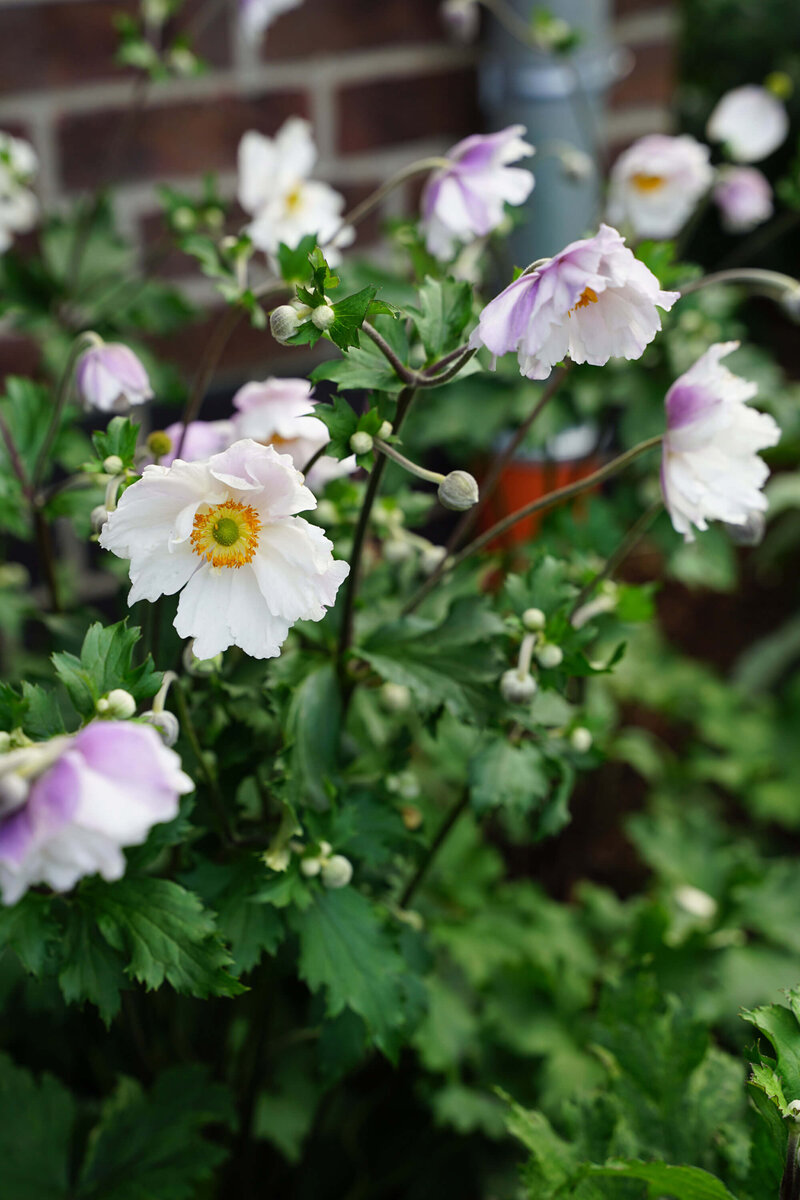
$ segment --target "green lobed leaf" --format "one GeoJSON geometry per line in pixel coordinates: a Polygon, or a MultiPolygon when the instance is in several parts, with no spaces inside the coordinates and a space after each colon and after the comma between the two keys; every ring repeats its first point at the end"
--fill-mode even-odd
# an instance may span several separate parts
{"type": "Polygon", "coordinates": [[[127,417],[115,416],[110,421],[105,431],[96,431],[92,437],[92,442],[98,458],[103,461],[108,457],[114,455],[119,457],[122,461],[124,466],[132,469],[134,465],[134,458],[140,429],[139,425],[134,423],[127,417]]]}
{"type": "Polygon", "coordinates": [[[124,621],[110,626],[94,623],[86,633],[79,658],[65,652],[55,653],[52,657],[56,672],[64,685],[76,710],[85,720],[95,715],[97,700],[116,687],[126,690],[138,701],[153,697],[161,684],[161,674],[155,671],[151,656],[136,667],[132,663],[134,649],[141,636],[139,627],[129,628],[124,621]]]}
{"type": "Polygon", "coordinates": [[[113,949],[124,955],[127,960],[126,972],[150,989],[158,988],[166,981],[178,991],[201,997],[212,995],[237,995],[246,989],[227,971],[232,959],[220,940],[212,914],[205,909],[197,896],[174,882],[160,879],[127,876],[112,885],[97,879],[88,880],[81,888],[81,902],[91,911],[104,938],[113,949]]]}
{"type": "Polygon", "coordinates": [[[316,245],[316,234],[305,235],[293,250],[282,242],[278,247],[277,256],[280,273],[283,279],[290,283],[297,283],[308,279],[310,274],[309,261],[309,256],[316,245]]]}
{"type": "Polygon", "coordinates": [[[545,798],[550,790],[550,782],[545,766],[545,758],[541,750],[531,742],[511,743],[504,733],[493,732],[485,736],[482,744],[470,760],[469,773],[471,805],[476,812],[483,813],[494,807],[507,807],[522,813],[530,810],[536,802],[545,798]]]}
{"type": "Polygon", "coordinates": [[[86,1001],[96,1006],[107,1028],[119,1010],[121,991],[130,985],[124,971],[125,963],[120,953],[109,945],[100,933],[91,911],[78,900],[70,905],[63,945],[63,959],[58,979],[65,1002],[83,1005],[86,1001]]]}
{"type": "Polygon", "coordinates": [[[319,810],[328,809],[330,802],[330,785],[337,774],[341,715],[341,696],[333,664],[327,663],[310,673],[294,691],[286,719],[286,736],[290,743],[289,758],[289,799],[298,806],[311,806],[319,810]]]}
{"type": "Polygon", "coordinates": [[[336,303],[332,306],[336,317],[328,332],[330,339],[345,353],[349,348],[359,346],[359,332],[373,301],[376,290],[372,285],[336,303]]]}
{"type": "Polygon", "coordinates": [[[652,1197],[669,1197],[673,1200],[737,1200],[718,1178],[697,1167],[635,1160],[620,1160],[601,1165],[589,1164],[585,1169],[588,1177],[642,1180],[649,1185],[652,1197]]]}
{"type": "Polygon", "coordinates": [[[38,1082],[30,1072],[15,1066],[7,1055],[0,1055],[0,1172],[4,1196],[14,1200],[71,1200],[72,1194],[69,1184],[69,1157],[75,1114],[74,1101],[62,1084],[51,1075],[43,1075],[38,1082]]]}
{"type": "Polygon", "coordinates": [[[463,339],[463,333],[472,316],[473,297],[472,288],[468,282],[449,279],[439,280],[427,276],[419,294],[419,311],[411,310],[419,336],[423,343],[428,361],[432,361],[442,357],[458,347],[463,339]]]}
{"type": "Polygon", "coordinates": [[[52,914],[52,903],[50,897],[29,892],[12,907],[0,907],[0,948],[8,947],[16,954],[26,971],[35,976],[40,976],[50,955],[51,950],[59,935],[59,927],[52,914]]]}

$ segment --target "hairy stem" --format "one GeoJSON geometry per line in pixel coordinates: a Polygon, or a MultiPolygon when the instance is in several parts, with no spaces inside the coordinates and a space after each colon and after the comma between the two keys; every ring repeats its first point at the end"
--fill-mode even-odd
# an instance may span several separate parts
{"type": "Polygon", "coordinates": [[[472,541],[456,556],[445,562],[444,569],[438,576],[432,575],[419,589],[403,609],[404,614],[414,611],[443,575],[451,571],[523,519],[565,501],[583,492],[594,488],[626,467],[637,457],[661,443],[662,435],[657,435],[639,444],[610,462],[589,476],[558,489],[528,504],[496,523],[488,530],[472,541]]]}
{"type": "Polygon", "coordinates": [[[414,463],[388,443],[377,437],[373,439],[375,448],[409,472],[422,480],[438,485],[444,482],[445,476],[438,472],[429,470],[414,463]]]}

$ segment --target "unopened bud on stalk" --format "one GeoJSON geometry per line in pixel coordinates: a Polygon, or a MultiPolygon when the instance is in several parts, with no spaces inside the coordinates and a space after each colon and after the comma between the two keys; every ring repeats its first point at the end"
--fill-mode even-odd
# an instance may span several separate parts
{"type": "Polygon", "coordinates": [[[553,669],[561,665],[564,656],[561,648],[553,643],[546,643],[536,650],[536,656],[539,663],[544,669],[553,669]]]}
{"type": "Polygon", "coordinates": [[[171,712],[167,710],[158,711],[148,710],[141,715],[142,720],[156,728],[166,746],[173,747],[177,741],[180,733],[180,727],[177,717],[171,712]]]}
{"type": "Polygon", "coordinates": [[[322,861],[319,856],[303,857],[300,863],[300,872],[307,878],[313,878],[320,874],[322,867],[322,861]]]}
{"type": "Polygon", "coordinates": [[[136,702],[131,694],[123,689],[114,689],[105,696],[99,699],[96,704],[96,711],[106,718],[123,720],[132,717],[136,711],[136,702]]]}
{"type": "Polygon", "coordinates": [[[374,444],[373,437],[368,433],[364,431],[358,431],[351,436],[349,443],[350,449],[357,455],[364,455],[369,453],[373,450],[374,444]]]}
{"type": "Polygon", "coordinates": [[[193,641],[185,647],[182,657],[182,663],[185,671],[190,675],[196,677],[203,677],[213,675],[221,669],[223,661],[222,651],[210,659],[199,660],[194,654],[193,649],[194,643],[193,641]]]}
{"type": "Polygon", "coordinates": [[[182,205],[175,209],[171,216],[171,221],[174,228],[180,232],[188,232],[194,229],[197,223],[197,217],[195,211],[187,205],[182,205]]]}
{"type": "Polygon", "coordinates": [[[164,430],[157,430],[150,433],[147,439],[147,447],[153,457],[157,459],[169,453],[172,449],[172,439],[164,430]]]}
{"type": "Polygon", "coordinates": [[[406,685],[386,681],[380,688],[379,695],[381,704],[387,711],[395,713],[407,711],[411,704],[411,692],[406,685]]]}
{"type": "Polygon", "coordinates": [[[528,673],[520,674],[518,668],[512,668],[503,673],[500,683],[500,691],[503,698],[509,704],[525,704],[530,702],[538,689],[537,681],[528,673]]]}
{"type": "Polygon", "coordinates": [[[332,326],[336,319],[336,315],[333,307],[327,304],[323,304],[313,309],[311,315],[312,323],[320,330],[325,332],[332,326]]]}
{"type": "Polygon", "coordinates": [[[393,426],[391,422],[387,420],[384,420],[380,427],[377,435],[380,439],[385,440],[390,437],[393,431],[393,426]]]}
{"type": "Polygon", "coordinates": [[[456,511],[465,511],[474,506],[479,500],[479,491],[477,482],[471,474],[462,470],[455,470],[448,474],[438,488],[438,497],[441,504],[446,508],[456,511]]]}
{"type": "Polygon", "coordinates": [[[325,887],[331,889],[338,889],[346,886],[351,882],[353,875],[353,866],[349,859],[342,855],[334,855],[322,864],[321,873],[322,882],[325,887]]]}
{"type": "Polygon", "coordinates": [[[270,313],[270,330],[275,340],[281,344],[286,344],[297,331],[302,321],[297,312],[292,306],[287,304],[279,306],[270,313]]]}
{"type": "Polygon", "coordinates": [[[108,509],[103,505],[98,505],[93,508],[90,515],[90,519],[93,531],[96,535],[100,533],[109,515],[108,509]]]}
{"type": "Polygon", "coordinates": [[[178,75],[186,76],[196,73],[198,66],[198,60],[195,54],[185,47],[178,46],[172,49],[169,55],[169,61],[172,68],[178,75]]]}
{"type": "Polygon", "coordinates": [[[593,738],[591,732],[585,727],[578,726],[573,729],[570,735],[570,743],[575,751],[582,754],[588,753],[592,746],[593,742],[593,738]]]}
{"type": "Polygon", "coordinates": [[[531,607],[525,610],[522,615],[522,623],[525,629],[531,632],[538,632],[545,628],[546,621],[546,617],[544,612],[540,609],[531,607]]]}
{"type": "Polygon", "coordinates": [[[691,915],[708,921],[715,916],[718,908],[716,900],[706,892],[692,885],[687,884],[677,887],[674,894],[675,901],[678,905],[691,915]]]}
{"type": "Polygon", "coordinates": [[[103,469],[106,474],[113,476],[122,473],[124,469],[124,464],[122,459],[117,455],[108,455],[103,462],[103,469]]]}

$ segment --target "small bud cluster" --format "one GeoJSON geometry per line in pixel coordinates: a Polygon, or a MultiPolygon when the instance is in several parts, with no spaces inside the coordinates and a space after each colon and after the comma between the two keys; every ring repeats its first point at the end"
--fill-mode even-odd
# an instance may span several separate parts
{"type": "Polygon", "coordinates": [[[304,851],[300,864],[301,873],[308,878],[320,877],[321,881],[326,888],[335,889],[345,887],[351,882],[353,875],[353,866],[349,859],[340,854],[333,854],[333,848],[328,841],[320,841],[315,848],[304,851]]]}
{"type": "Polygon", "coordinates": [[[545,639],[546,615],[542,610],[532,607],[523,612],[521,619],[522,626],[525,631],[520,647],[517,666],[506,671],[500,679],[500,691],[503,698],[508,704],[528,704],[538,690],[538,683],[531,673],[531,662],[534,657],[542,669],[553,670],[562,664],[564,656],[561,647],[545,639]]]}
{"type": "Polygon", "coordinates": [[[320,332],[325,333],[333,326],[336,320],[335,308],[326,297],[326,302],[313,308],[297,299],[276,308],[270,313],[270,330],[275,340],[282,344],[287,344],[303,325],[309,320],[320,332]]]}

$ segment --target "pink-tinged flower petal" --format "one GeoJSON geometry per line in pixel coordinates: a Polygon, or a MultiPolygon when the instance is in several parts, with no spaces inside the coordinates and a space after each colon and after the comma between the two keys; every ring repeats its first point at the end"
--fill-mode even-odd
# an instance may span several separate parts
{"type": "Polygon", "coordinates": [[[104,412],[122,411],[129,406],[138,405],[152,398],[153,394],[147,373],[142,363],[130,348],[120,343],[104,343],[93,347],[83,353],[78,360],[75,375],[77,390],[87,408],[94,408],[104,412]]]}
{"type": "Polygon", "coordinates": [[[674,527],[688,541],[694,540],[692,526],[705,531],[708,520],[721,520],[733,525],[744,525],[768,506],[762,491],[769,470],[757,452],[778,443],[781,431],[772,417],[746,407],[757,391],[756,384],[736,377],[720,361],[738,347],[737,342],[714,345],[671,386],[666,398],[667,430],[664,438],[661,477],[663,496],[674,527]]]}
{"type": "Polygon", "coordinates": [[[767,178],[756,167],[721,167],[713,193],[714,200],[721,212],[723,226],[728,232],[736,233],[748,232],[771,217],[774,211],[772,187],[767,178]]]}
{"type": "Polygon", "coordinates": [[[199,420],[190,423],[184,436],[184,425],[180,422],[171,424],[164,431],[172,443],[170,451],[160,457],[158,465],[168,467],[177,459],[179,446],[181,459],[188,462],[201,461],[221,452],[235,440],[236,436],[233,422],[228,420],[206,421],[199,420]]]}

